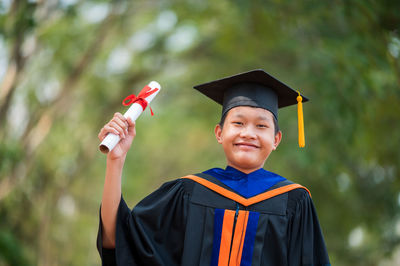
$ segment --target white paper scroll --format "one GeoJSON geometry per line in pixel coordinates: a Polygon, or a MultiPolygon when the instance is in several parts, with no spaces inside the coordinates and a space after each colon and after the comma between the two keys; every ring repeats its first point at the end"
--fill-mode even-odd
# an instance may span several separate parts
{"type": "MultiPolygon", "coordinates": [[[[104,153],[108,153],[110,151],[117,145],[120,140],[119,136],[112,133],[109,133],[104,139],[99,146],[100,151],[104,153]]],[[[133,122],[139,117],[144,110],[143,109],[143,108],[140,104],[135,102],[130,107],[124,115],[126,118],[130,117],[133,122]]],[[[155,81],[151,81],[148,86],[152,89],[150,90],[156,90],[152,94],[145,98],[143,98],[147,101],[148,105],[151,102],[161,89],[161,87],[159,83],[155,81]]],[[[143,90],[147,89],[145,87],[143,90]]]]}

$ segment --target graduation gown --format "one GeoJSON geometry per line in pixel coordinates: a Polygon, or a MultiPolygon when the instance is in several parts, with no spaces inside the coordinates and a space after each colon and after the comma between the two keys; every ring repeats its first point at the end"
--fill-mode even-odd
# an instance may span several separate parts
{"type": "Polygon", "coordinates": [[[213,176],[202,173],[165,183],[157,190],[138,203],[131,212],[122,196],[118,209],[116,229],[116,249],[102,249],[102,225],[100,220],[97,245],[102,261],[102,265],[267,265],[330,265],[327,252],[315,209],[308,190],[287,180],[279,182],[261,194],[245,199],[213,176]]]}

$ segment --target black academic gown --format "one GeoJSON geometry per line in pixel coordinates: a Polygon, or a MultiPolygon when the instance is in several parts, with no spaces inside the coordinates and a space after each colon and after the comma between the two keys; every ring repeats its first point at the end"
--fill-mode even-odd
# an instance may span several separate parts
{"type": "MultiPolygon", "coordinates": [[[[116,231],[116,249],[102,249],[101,217],[97,241],[97,245],[102,261],[102,265],[191,265],[280,265],[330,265],[328,256],[314,206],[307,190],[302,188],[294,189],[259,202],[255,199],[250,198],[254,203],[241,200],[239,195],[212,176],[199,173],[194,177],[215,185],[218,191],[188,178],[181,178],[164,184],[157,190],[144,199],[131,211],[122,197],[118,208],[116,231]]],[[[283,181],[268,189],[267,193],[294,183],[289,181],[283,181]]]]}

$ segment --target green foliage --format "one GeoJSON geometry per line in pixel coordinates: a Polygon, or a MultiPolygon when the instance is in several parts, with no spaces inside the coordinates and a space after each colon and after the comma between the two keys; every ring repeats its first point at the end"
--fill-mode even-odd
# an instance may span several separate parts
{"type": "Polygon", "coordinates": [[[283,109],[280,114],[280,125],[284,137],[278,151],[271,155],[265,167],[310,188],[315,202],[333,265],[392,265],[400,253],[400,215],[399,153],[397,146],[400,141],[400,34],[400,3],[396,1],[230,1],[217,1],[22,1],[0,4],[0,53],[0,78],[2,82],[0,93],[0,218],[0,265],[98,265],[99,259],[95,247],[98,213],[104,177],[105,157],[97,151],[97,133],[116,111],[124,112],[121,102],[124,97],[139,90],[151,80],[158,80],[164,89],[151,105],[156,115],[152,118],[147,110],[137,122],[137,136],[124,168],[123,194],[131,206],[167,180],[213,167],[225,167],[224,155],[213,136],[213,127],[219,120],[220,108],[191,88],[195,84],[255,68],[263,68],[311,98],[305,106],[306,149],[297,149],[296,107],[283,109]]]}
{"type": "Polygon", "coordinates": [[[15,238],[11,232],[4,231],[0,231],[0,265],[2,265],[6,263],[10,265],[31,265],[28,262],[27,258],[23,251],[24,251],[24,247],[15,238]]]}

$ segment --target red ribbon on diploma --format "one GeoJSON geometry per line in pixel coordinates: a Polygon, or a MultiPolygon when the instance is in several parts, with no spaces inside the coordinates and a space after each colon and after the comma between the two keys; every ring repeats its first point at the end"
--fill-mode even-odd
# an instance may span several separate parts
{"type": "MultiPolygon", "coordinates": [[[[144,111],[148,105],[146,98],[154,93],[160,89],[156,88],[153,89],[147,85],[146,85],[138,95],[136,96],[133,94],[130,95],[125,98],[122,103],[125,106],[129,106],[130,104],[137,103],[141,105],[144,111]]],[[[153,116],[154,114],[151,108],[150,106],[151,115],[153,116]]]]}

